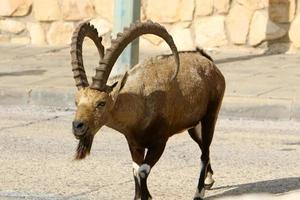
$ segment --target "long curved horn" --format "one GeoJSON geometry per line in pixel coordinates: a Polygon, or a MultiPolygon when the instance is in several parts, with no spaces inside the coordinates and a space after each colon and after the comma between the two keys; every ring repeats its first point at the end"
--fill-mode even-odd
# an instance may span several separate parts
{"type": "Polygon", "coordinates": [[[103,91],[107,88],[106,84],[110,73],[114,64],[119,56],[127,45],[135,39],[140,36],[144,34],[153,34],[162,38],[167,42],[171,49],[174,55],[176,64],[176,68],[173,76],[172,77],[172,81],[176,78],[179,68],[179,57],[178,52],[171,35],[169,35],[166,29],[162,26],[157,23],[154,23],[151,21],[144,22],[146,23],[137,22],[130,25],[130,28],[124,28],[123,33],[118,33],[116,39],[112,40],[112,44],[110,48],[106,50],[106,53],[104,57],[100,62],[99,68],[96,68],[96,74],[93,78],[93,81],[91,87],[93,89],[103,91]]]}
{"type": "Polygon", "coordinates": [[[95,44],[98,50],[99,56],[100,54],[100,59],[102,59],[104,55],[104,48],[101,42],[102,41],[102,37],[98,37],[98,33],[94,26],[92,25],[88,22],[84,22],[79,25],[78,26],[73,33],[71,47],[71,52],[70,50],[71,56],[72,70],[74,75],[75,83],[78,89],[78,90],[84,87],[88,87],[89,85],[86,74],[83,62],[82,53],[82,45],[85,37],[89,37],[95,44]]]}

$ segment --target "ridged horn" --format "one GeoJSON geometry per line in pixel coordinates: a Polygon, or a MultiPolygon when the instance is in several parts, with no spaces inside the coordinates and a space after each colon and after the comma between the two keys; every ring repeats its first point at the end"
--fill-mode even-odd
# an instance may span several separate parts
{"type": "Polygon", "coordinates": [[[88,22],[84,22],[80,24],[79,24],[77,28],[74,30],[72,38],[71,49],[70,54],[71,52],[71,59],[72,69],[74,76],[76,87],[79,89],[90,86],[89,85],[84,66],[82,55],[82,45],[85,37],[87,37],[91,39],[95,44],[98,50],[99,55],[101,60],[104,56],[104,48],[101,42],[102,42],[102,37],[98,37],[98,33],[94,26],[92,25],[88,22]]]}
{"type": "Polygon", "coordinates": [[[172,37],[167,31],[164,27],[157,23],[153,23],[152,21],[148,21],[144,23],[138,22],[131,24],[129,28],[125,27],[123,33],[118,33],[116,39],[112,40],[112,44],[110,48],[106,50],[106,53],[102,61],[100,61],[100,65],[96,69],[96,74],[93,78],[93,82],[92,83],[91,88],[96,90],[105,91],[107,86],[106,85],[109,76],[113,66],[119,56],[128,44],[138,37],[144,34],[153,34],[160,37],[164,39],[170,47],[174,55],[176,64],[174,75],[172,77],[172,81],[176,78],[179,68],[179,57],[177,49],[175,45],[172,37]]]}

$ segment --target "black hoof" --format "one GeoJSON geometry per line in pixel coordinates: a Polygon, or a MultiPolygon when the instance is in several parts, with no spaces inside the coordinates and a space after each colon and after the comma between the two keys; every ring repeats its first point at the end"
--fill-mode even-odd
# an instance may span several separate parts
{"type": "Polygon", "coordinates": [[[196,197],[192,200],[204,200],[204,199],[200,197],[196,197]]]}
{"type": "Polygon", "coordinates": [[[210,190],[212,187],[214,183],[214,181],[210,184],[205,184],[204,187],[206,190],[210,190]]]}

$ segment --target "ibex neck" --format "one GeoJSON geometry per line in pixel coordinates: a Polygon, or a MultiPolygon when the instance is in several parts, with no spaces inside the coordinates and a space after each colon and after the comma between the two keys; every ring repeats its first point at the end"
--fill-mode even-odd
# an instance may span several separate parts
{"type": "Polygon", "coordinates": [[[126,93],[121,93],[123,94],[119,94],[114,106],[113,107],[110,112],[110,115],[107,122],[107,126],[124,134],[129,133],[135,129],[136,129],[139,122],[141,118],[141,112],[143,111],[142,104],[143,103],[138,102],[135,96],[135,95],[130,94],[126,93]]]}

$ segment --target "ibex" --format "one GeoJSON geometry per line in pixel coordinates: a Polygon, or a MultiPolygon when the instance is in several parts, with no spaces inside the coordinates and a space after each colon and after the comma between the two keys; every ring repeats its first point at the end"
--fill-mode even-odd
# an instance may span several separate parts
{"type": "Polygon", "coordinates": [[[200,176],[194,200],[203,199],[205,189],[209,189],[215,181],[211,178],[213,173],[210,162],[209,149],[213,137],[215,125],[225,89],[225,81],[223,76],[217,68],[210,57],[201,50],[184,52],[178,52],[173,40],[164,27],[156,23],[149,21],[144,23],[139,22],[131,24],[130,28],[125,28],[123,32],[118,34],[116,39],[112,41],[111,47],[104,52],[104,48],[101,43],[102,38],[98,36],[97,30],[87,22],[83,23],[77,27],[73,34],[71,48],[72,63],[75,82],[78,89],[75,99],[77,110],[73,124],[73,133],[79,141],[76,153],[76,159],[83,159],[89,154],[95,134],[104,125],[118,131],[124,135],[128,143],[133,162],[133,172],[135,184],[135,199],[147,200],[152,198],[147,187],[147,178],[151,170],[161,156],[168,140],[173,135],[188,130],[189,135],[199,146],[202,152],[201,159],[200,176]],[[110,73],[118,57],[127,45],[142,34],[154,34],[164,39],[170,47],[176,61],[169,55],[155,57],[135,66],[124,75],[120,77],[111,85],[107,84],[110,73]],[[91,85],[88,82],[82,58],[82,43],[86,36],[93,40],[97,47],[101,58],[91,85]]]}

